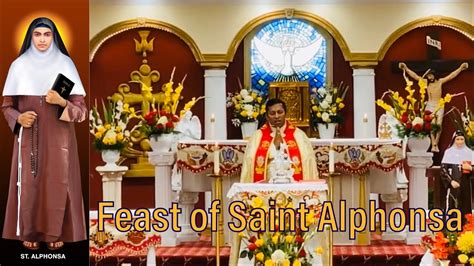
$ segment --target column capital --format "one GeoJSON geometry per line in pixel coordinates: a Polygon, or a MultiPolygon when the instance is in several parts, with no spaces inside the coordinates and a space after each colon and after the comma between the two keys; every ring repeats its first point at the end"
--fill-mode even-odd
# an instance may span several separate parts
{"type": "Polygon", "coordinates": [[[211,69],[205,69],[204,77],[207,78],[221,78],[226,77],[226,70],[224,69],[217,69],[213,68],[211,69]]]}
{"type": "Polygon", "coordinates": [[[375,73],[373,68],[354,68],[353,71],[353,76],[375,76],[375,73]]]}
{"type": "Polygon", "coordinates": [[[407,162],[409,167],[420,168],[426,168],[430,167],[433,163],[433,153],[430,152],[422,153],[407,152],[407,162]]]}
{"type": "Polygon", "coordinates": [[[152,165],[157,166],[170,166],[175,162],[176,158],[176,152],[148,152],[149,161],[152,165]]]}
{"type": "Polygon", "coordinates": [[[227,59],[225,54],[203,54],[203,61],[199,64],[206,69],[227,69],[229,62],[227,59]]]}

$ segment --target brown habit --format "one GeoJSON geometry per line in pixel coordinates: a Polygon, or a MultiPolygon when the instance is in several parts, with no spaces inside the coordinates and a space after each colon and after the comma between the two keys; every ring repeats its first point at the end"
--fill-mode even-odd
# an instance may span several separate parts
{"type": "Polygon", "coordinates": [[[86,239],[86,233],[79,161],[74,126],[74,122],[81,122],[86,119],[87,111],[83,96],[74,95],[69,97],[66,107],[58,120],[58,106],[46,103],[43,96],[6,96],[2,105],[2,109],[6,119],[15,136],[15,140],[12,161],[8,199],[3,232],[3,238],[27,241],[38,241],[51,242],[55,241],[74,242],[86,239]],[[35,111],[38,116],[33,128],[24,128],[21,147],[22,161],[21,206],[19,219],[20,235],[16,236],[17,220],[17,198],[18,148],[18,137],[20,125],[16,122],[19,114],[28,111],[35,111]],[[36,177],[31,173],[36,169],[36,177]]]}

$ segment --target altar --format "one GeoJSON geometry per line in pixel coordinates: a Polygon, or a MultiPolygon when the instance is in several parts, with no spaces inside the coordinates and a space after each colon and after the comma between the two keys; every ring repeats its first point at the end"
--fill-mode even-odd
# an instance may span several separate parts
{"type": "MultiPolygon", "coordinates": [[[[349,208],[360,208],[368,209],[370,193],[382,194],[382,200],[389,202],[386,206],[387,210],[397,207],[401,207],[406,196],[400,195],[406,192],[408,180],[396,172],[402,168],[404,159],[404,150],[401,140],[382,140],[375,138],[369,139],[333,139],[329,140],[317,139],[311,139],[321,179],[328,171],[329,147],[333,143],[335,154],[335,170],[342,175],[334,176],[330,182],[336,220],[339,221],[340,214],[339,205],[339,200],[346,200],[346,218],[349,208]]],[[[245,151],[246,141],[242,140],[193,140],[178,143],[177,158],[177,165],[182,170],[182,175],[174,175],[172,183],[175,190],[179,190],[181,194],[212,191],[212,179],[206,176],[213,171],[215,147],[217,143],[220,164],[219,168],[223,177],[223,194],[227,194],[232,184],[239,182],[243,156],[245,151]]],[[[365,231],[357,235],[356,239],[351,240],[346,232],[334,232],[334,244],[341,245],[370,245],[369,231],[365,231]]],[[[227,227],[224,231],[227,246],[231,243],[231,231],[227,227]]],[[[228,209],[229,201],[224,199],[224,210],[228,209]]],[[[224,218],[224,226],[230,221],[227,214],[224,218]]],[[[393,232],[387,232],[388,240],[393,232]]]]}

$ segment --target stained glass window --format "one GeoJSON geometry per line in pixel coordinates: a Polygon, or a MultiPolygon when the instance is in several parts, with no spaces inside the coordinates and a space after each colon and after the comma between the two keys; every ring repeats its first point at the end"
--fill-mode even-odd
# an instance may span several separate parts
{"type": "Polygon", "coordinates": [[[251,83],[253,88],[266,93],[268,89],[269,82],[300,81],[309,81],[310,88],[316,87],[320,87],[326,82],[327,43],[326,39],[311,25],[304,21],[296,19],[279,19],[271,22],[260,29],[251,40],[250,63],[251,61],[251,83]]]}

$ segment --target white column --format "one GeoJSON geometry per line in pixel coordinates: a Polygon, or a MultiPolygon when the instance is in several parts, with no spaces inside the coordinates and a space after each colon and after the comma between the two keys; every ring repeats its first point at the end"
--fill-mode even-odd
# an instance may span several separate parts
{"type": "MultiPolygon", "coordinates": [[[[428,179],[426,176],[426,169],[433,164],[432,156],[433,158],[433,153],[429,152],[407,152],[407,162],[410,168],[409,173],[409,208],[423,208],[427,213],[428,209],[428,179]]],[[[427,232],[420,232],[420,226],[419,219],[416,219],[415,225],[416,227],[414,231],[408,233],[407,244],[421,244],[421,237],[427,232]]]]}
{"type": "MultiPolygon", "coordinates": [[[[394,208],[403,209],[403,204],[408,198],[408,180],[404,171],[403,168],[395,169],[397,178],[397,192],[392,194],[381,194],[381,198],[386,204],[386,214],[390,213],[394,208]]],[[[387,218],[386,223],[386,231],[382,233],[382,240],[406,240],[407,236],[406,228],[400,232],[394,232],[389,226],[389,222],[387,218]]],[[[400,224],[400,220],[399,216],[395,216],[395,224],[400,224]]]]}
{"type": "Polygon", "coordinates": [[[186,192],[180,191],[178,195],[178,201],[179,207],[183,210],[179,217],[179,223],[181,227],[181,231],[177,235],[179,242],[188,241],[198,241],[199,237],[197,233],[191,228],[190,221],[191,213],[194,208],[194,205],[198,202],[199,198],[199,192],[186,192]]]}
{"type": "MultiPolygon", "coordinates": [[[[173,195],[171,179],[172,166],[176,159],[176,152],[149,152],[148,155],[150,163],[155,166],[155,208],[164,208],[168,209],[171,208],[173,200],[173,195]]],[[[178,243],[177,237],[177,233],[172,230],[171,222],[172,222],[170,214],[167,217],[170,226],[167,231],[161,233],[161,246],[176,246],[178,243]]]]}
{"type": "Polygon", "coordinates": [[[206,69],[204,74],[205,80],[205,119],[204,117],[205,125],[205,139],[227,139],[227,131],[226,102],[226,69],[206,69]],[[213,113],[215,117],[214,129],[211,128],[210,118],[213,113]]]}
{"type": "Polygon", "coordinates": [[[354,138],[376,138],[376,120],[375,77],[374,70],[371,68],[357,68],[353,70],[353,96],[354,128],[354,138]],[[363,118],[366,113],[368,119],[367,123],[363,123],[363,118]]]}
{"type": "Polygon", "coordinates": [[[109,167],[99,166],[95,168],[102,177],[102,186],[103,194],[102,201],[113,201],[114,205],[113,209],[117,209],[121,208],[122,182],[123,176],[128,169],[128,167],[124,166],[119,166],[109,167]]]}

